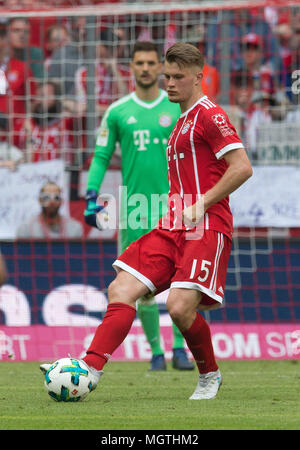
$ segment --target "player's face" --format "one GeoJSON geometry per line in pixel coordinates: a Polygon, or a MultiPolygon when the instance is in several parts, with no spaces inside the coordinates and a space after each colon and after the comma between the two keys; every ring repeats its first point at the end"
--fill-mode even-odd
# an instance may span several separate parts
{"type": "Polygon", "coordinates": [[[165,61],[164,68],[165,85],[170,102],[180,103],[183,109],[187,109],[195,103],[199,97],[199,93],[202,94],[201,86],[201,82],[203,75],[199,68],[195,67],[179,67],[177,63],[169,63],[165,61]]]}
{"type": "Polygon", "coordinates": [[[131,63],[131,69],[135,79],[137,85],[143,88],[148,88],[152,86],[158,82],[158,78],[161,73],[162,66],[155,51],[139,51],[134,54],[133,59],[131,63]]]}

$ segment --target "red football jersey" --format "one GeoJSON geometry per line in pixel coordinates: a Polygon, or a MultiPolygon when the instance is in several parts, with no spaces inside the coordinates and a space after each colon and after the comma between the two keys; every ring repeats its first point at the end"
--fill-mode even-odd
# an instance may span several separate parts
{"type": "MultiPolygon", "coordinates": [[[[72,133],[73,127],[73,118],[61,118],[50,122],[47,126],[43,127],[38,125],[31,119],[31,123],[30,142],[32,151],[31,160],[33,162],[46,161],[61,158],[68,164],[72,163],[73,153],[73,137],[72,133]]],[[[17,136],[15,143],[20,149],[26,149],[28,137],[24,120],[17,123],[15,132],[17,136]]]]}
{"type": "Polygon", "coordinates": [[[35,95],[36,85],[32,71],[24,62],[14,59],[9,59],[0,65],[0,111],[6,114],[10,113],[13,118],[23,116],[26,112],[26,103],[27,101],[31,102],[31,97],[35,95]]]}
{"type": "MultiPolygon", "coordinates": [[[[232,150],[244,147],[228,117],[221,107],[213,103],[207,96],[203,96],[188,110],[180,116],[169,138],[167,146],[168,170],[170,187],[168,201],[168,212],[160,221],[157,227],[171,230],[186,229],[181,218],[183,209],[193,204],[204,194],[215,185],[225,172],[228,166],[222,156],[232,150]]],[[[225,234],[231,238],[233,229],[232,216],[229,205],[229,198],[227,197],[210,207],[204,215],[203,228],[217,231],[225,234]]]]}
{"type": "MultiPolygon", "coordinates": [[[[114,101],[118,100],[120,95],[119,94],[116,81],[108,71],[104,65],[100,63],[97,63],[95,71],[95,95],[98,105],[110,105],[114,101]]],[[[77,95],[82,102],[86,102],[87,88],[87,70],[85,67],[81,67],[76,73],[75,78],[75,87],[77,95]]],[[[118,64],[118,71],[119,77],[123,79],[127,87],[128,91],[132,91],[132,84],[130,72],[128,68],[118,64]]]]}

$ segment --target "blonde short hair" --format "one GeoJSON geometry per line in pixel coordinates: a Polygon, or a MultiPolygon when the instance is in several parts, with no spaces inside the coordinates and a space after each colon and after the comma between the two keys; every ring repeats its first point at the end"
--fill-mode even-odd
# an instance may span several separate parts
{"type": "Polygon", "coordinates": [[[167,51],[165,56],[165,60],[169,63],[173,63],[173,62],[177,63],[180,68],[185,67],[197,66],[202,70],[204,66],[204,57],[202,54],[193,44],[179,42],[172,45],[167,51]]]}

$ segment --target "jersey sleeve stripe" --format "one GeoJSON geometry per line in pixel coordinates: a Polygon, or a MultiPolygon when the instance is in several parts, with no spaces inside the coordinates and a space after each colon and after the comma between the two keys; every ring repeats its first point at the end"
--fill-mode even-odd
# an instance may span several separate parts
{"type": "Polygon", "coordinates": [[[235,143],[229,144],[224,147],[215,154],[216,158],[219,159],[225,154],[230,151],[235,149],[244,148],[244,145],[240,142],[235,143]]]}
{"type": "Polygon", "coordinates": [[[198,111],[196,115],[194,120],[194,124],[191,130],[190,137],[190,143],[192,151],[193,161],[194,169],[194,173],[196,184],[197,193],[200,197],[201,194],[199,177],[197,164],[197,160],[195,148],[194,139],[194,129],[197,122],[199,111],[198,111]]]}

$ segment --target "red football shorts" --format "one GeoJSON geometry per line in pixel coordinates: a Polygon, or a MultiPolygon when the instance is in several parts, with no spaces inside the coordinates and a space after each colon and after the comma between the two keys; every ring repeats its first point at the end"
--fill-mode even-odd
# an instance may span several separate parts
{"type": "Polygon", "coordinates": [[[132,274],[149,288],[150,292],[157,294],[169,288],[178,288],[195,289],[201,291],[202,297],[199,309],[213,309],[221,306],[224,295],[227,269],[231,248],[231,240],[225,235],[219,232],[211,230],[204,230],[202,238],[197,240],[186,240],[186,231],[170,231],[162,229],[154,229],[130,245],[118,258],[112,266],[118,271],[122,269],[132,274]]]}

